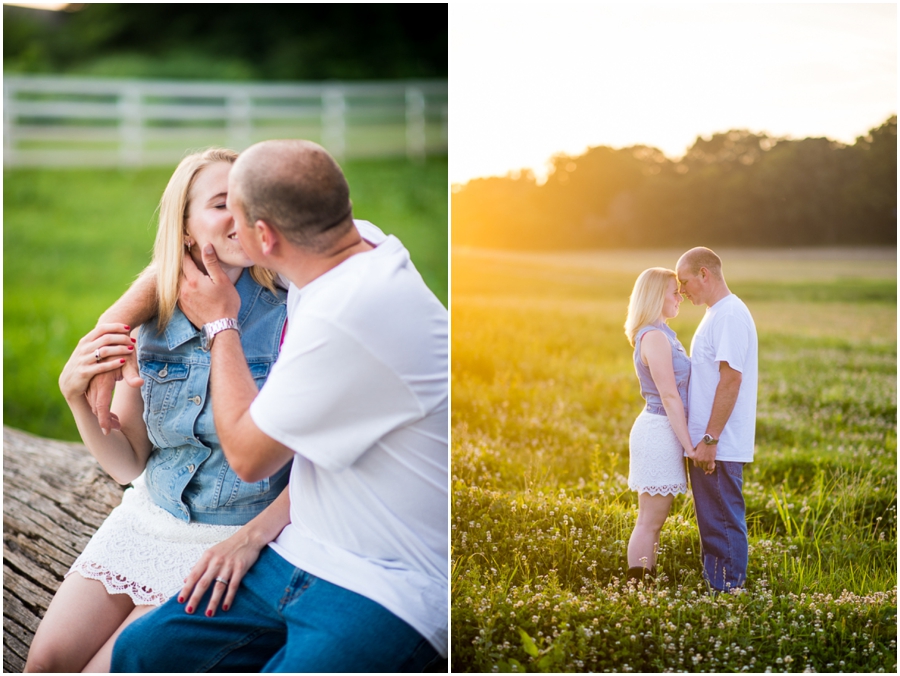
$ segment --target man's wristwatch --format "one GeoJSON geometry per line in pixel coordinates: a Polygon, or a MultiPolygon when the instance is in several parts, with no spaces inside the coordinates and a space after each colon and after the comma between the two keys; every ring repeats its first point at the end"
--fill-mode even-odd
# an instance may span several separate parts
{"type": "Polygon", "coordinates": [[[241,335],[240,327],[237,319],[231,318],[223,318],[203,325],[201,329],[201,349],[205,351],[210,351],[215,336],[222,331],[230,329],[234,329],[241,335]]]}
{"type": "Polygon", "coordinates": [[[714,438],[709,434],[707,432],[702,438],[703,443],[707,445],[717,445],[719,440],[714,438]]]}

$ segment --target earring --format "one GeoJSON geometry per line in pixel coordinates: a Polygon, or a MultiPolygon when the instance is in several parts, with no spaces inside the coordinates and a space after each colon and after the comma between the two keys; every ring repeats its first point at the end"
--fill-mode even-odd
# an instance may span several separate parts
{"type": "Polygon", "coordinates": [[[186,247],[189,249],[193,247],[193,242],[190,238],[186,238],[184,242],[186,247]]]}

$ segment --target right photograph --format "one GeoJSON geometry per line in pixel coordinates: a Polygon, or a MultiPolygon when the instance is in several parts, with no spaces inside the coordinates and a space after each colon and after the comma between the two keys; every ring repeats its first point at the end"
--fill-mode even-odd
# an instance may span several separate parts
{"type": "Polygon", "coordinates": [[[895,4],[522,5],[513,15],[503,4],[450,7],[451,357],[451,672],[897,672],[897,10],[895,4]]]}

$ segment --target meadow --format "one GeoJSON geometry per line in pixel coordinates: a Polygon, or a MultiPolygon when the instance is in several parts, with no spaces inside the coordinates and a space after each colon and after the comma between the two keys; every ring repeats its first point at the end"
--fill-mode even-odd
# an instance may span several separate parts
{"type": "MultiPolygon", "coordinates": [[[[4,424],[54,439],[79,440],[77,430],[57,384],[59,373],[80,338],[93,327],[99,314],[126,290],[129,284],[149,262],[156,228],[156,207],[173,167],[135,170],[56,170],[24,169],[4,170],[4,424]]],[[[430,159],[420,165],[401,160],[349,161],[343,164],[351,189],[355,217],[371,221],[402,240],[425,281],[446,306],[448,294],[447,227],[447,157],[430,159]]]]}
{"type": "MultiPolygon", "coordinates": [[[[638,272],[653,265],[673,266],[680,251],[647,251],[564,254],[523,254],[456,248],[452,254],[452,573],[451,663],[453,672],[672,672],[896,672],[896,498],[896,250],[720,251],[730,289],[746,301],[757,323],[760,345],[760,380],[755,461],[746,467],[744,485],[750,535],[749,580],[742,594],[709,595],[701,575],[698,535],[690,497],[678,496],[661,536],[658,580],[646,586],[625,584],[625,548],[636,518],[636,496],[627,489],[629,429],[643,406],[623,325],[628,296],[638,272]]],[[[685,303],[671,324],[687,348],[704,310],[685,303]]]]}

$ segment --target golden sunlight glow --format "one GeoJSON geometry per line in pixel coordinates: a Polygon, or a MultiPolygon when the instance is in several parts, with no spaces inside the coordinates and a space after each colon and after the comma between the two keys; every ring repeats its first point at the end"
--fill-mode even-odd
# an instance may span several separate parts
{"type": "Polygon", "coordinates": [[[738,128],[796,138],[824,136],[849,143],[897,111],[896,4],[715,4],[678,6],[592,3],[518,4],[514,13],[506,3],[450,5],[450,112],[451,126],[450,181],[462,183],[479,176],[500,176],[520,168],[531,168],[542,181],[550,156],[562,152],[575,157],[592,146],[607,145],[618,148],[638,144],[654,145],[671,158],[680,157],[697,137],[738,128]]]}

